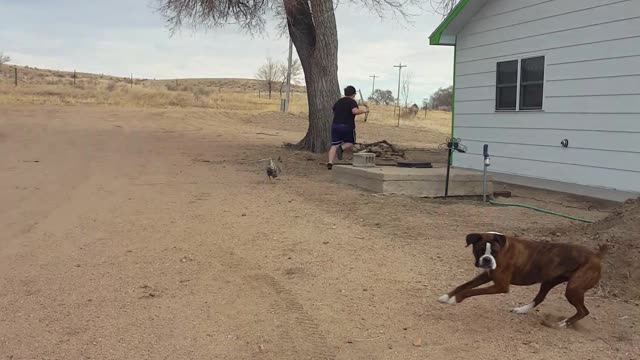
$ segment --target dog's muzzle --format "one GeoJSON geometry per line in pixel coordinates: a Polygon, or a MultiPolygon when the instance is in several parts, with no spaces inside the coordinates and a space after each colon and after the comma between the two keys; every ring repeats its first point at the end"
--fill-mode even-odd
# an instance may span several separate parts
{"type": "Polygon", "coordinates": [[[486,245],[486,249],[485,254],[478,259],[478,262],[477,267],[485,269],[495,270],[497,266],[495,259],[491,254],[491,245],[492,244],[488,243],[486,245]]]}
{"type": "Polygon", "coordinates": [[[479,259],[478,264],[479,268],[495,270],[497,265],[495,259],[490,255],[484,255],[479,259]]]}

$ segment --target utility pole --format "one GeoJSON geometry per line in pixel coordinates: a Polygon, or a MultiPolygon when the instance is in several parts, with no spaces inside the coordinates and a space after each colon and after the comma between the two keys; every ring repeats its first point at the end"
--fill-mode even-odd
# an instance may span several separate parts
{"type": "Polygon", "coordinates": [[[377,76],[375,74],[368,77],[373,78],[372,90],[371,95],[372,97],[375,91],[375,80],[377,76]]]}
{"type": "Polygon", "coordinates": [[[293,46],[292,39],[290,36],[289,45],[288,70],[287,71],[287,80],[286,78],[287,84],[286,97],[284,111],[288,113],[290,98],[291,82],[292,60],[292,54],[293,46]]]}
{"type": "MultiPolygon", "coordinates": [[[[401,74],[402,67],[403,68],[408,66],[406,65],[402,65],[402,63],[398,64],[400,65],[395,65],[393,66],[399,69],[398,86],[397,98],[398,118],[398,128],[400,124],[400,98],[401,74]]],[[[394,113],[395,115],[395,111],[394,109],[394,113]]]]}

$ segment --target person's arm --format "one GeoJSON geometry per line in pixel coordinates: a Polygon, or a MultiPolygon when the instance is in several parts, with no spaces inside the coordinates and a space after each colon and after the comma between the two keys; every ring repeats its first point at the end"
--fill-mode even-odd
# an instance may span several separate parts
{"type": "Polygon", "coordinates": [[[362,110],[358,107],[357,102],[354,101],[354,106],[356,106],[352,108],[352,112],[354,115],[358,115],[367,113],[370,111],[366,110],[362,110]]]}

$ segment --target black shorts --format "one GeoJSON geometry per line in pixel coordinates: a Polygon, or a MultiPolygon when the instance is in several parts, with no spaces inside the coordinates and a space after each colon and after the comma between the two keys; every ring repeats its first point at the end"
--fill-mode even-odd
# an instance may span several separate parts
{"type": "Polygon", "coordinates": [[[355,129],[349,125],[339,124],[332,124],[331,131],[331,145],[339,145],[345,143],[350,143],[354,144],[356,135],[355,134],[355,129]]]}

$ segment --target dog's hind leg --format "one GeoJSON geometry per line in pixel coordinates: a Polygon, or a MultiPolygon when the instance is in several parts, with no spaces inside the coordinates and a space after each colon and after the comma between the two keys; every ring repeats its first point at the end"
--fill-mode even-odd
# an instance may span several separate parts
{"type": "Polygon", "coordinates": [[[568,319],[561,321],[558,325],[561,327],[571,326],[588,315],[589,311],[584,303],[584,293],[597,284],[600,278],[600,262],[590,261],[577,270],[570,278],[566,288],[565,295],[567,299],[576,309],[577,313],[568,319]]]}
{"type": "Polygon", "coordinates": [[[575,307],[577,311],[575,315],[568,319],[561,321],[558,325],[561,327],[566,327],[571,325],[575,323],[588,315],[589,311],[586,307],[584,303],[584,290],[579,288],[572,287],[571,289],[568,285],[565,295],[568,301],[575,307]]]}
{"type": "Polygon", "coordinates": [[[541,283],[540,289],[538,293],[532,302],[526,305],[519,307],[513,308],[511,311],[518,314],[526,314],[533,309],[543,302],[550,290],[556,286],[568,280],[566,277],[558,277],[546,282],[541,283]]]}

